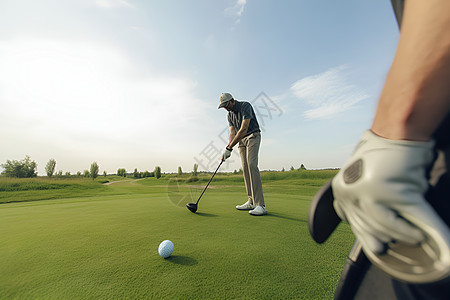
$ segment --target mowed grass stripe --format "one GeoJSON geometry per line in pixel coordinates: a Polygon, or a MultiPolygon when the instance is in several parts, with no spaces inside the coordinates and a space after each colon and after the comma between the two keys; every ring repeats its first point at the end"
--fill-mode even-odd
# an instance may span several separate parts
{"type": "MultiPolygon", "coordinates": [[[[234,206],[246,201],[243,186],[226,187],[214,186],[206,191],[199,204],[198,214],[192,214],[182,205],[175,205],[164,186],[145,185],[145,181],[138,184],[124,183],[111,187],[110,194],[115,188],[120,194],[0,205],[0,258],[0,299],[109,299],[113,298],[216,299],[328,299],[332,296],[353,240],[351,232],[347,226],[341,225],[333,236],[323,245],[316,245],[309,236],[307,225],[307,213],[311,199],[309,188],[298,186],[267,186],[265,193],[269,215],[262,217],[254,217],[245,212],[235,210],[234,206]],[[165,239],[173,240],[176,248],[171,258],[164,260],[157,253],[158,244],[165,239]]],[[[179,189],[178,193],[191,192],[195,202],[203,188],[186,186],[179,189]]]]}

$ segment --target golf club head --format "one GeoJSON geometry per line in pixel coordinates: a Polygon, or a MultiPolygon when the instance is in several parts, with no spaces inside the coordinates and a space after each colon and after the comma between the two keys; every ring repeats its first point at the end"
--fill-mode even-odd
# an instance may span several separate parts
{"type": "MultiPolygon", "coordinates": [[[[450,253],[447,241],[434,229],[423,224],[419,227],[424,231],[426,237],[425,241],[418,245],[414,245],[401,243],[388,243],[386,252],[382,254],[372,252],[368,249],[363,250],[370,262],[391,276],[399,280],[407,282],[420,284],[434,282],[447,278],[450,274],[450,253]]],[[[332,188],[330,180],[318,191],[313,200],[310,207],[308,224],[311,235],[317,243],[322,243],[330,236],[341,221],[334,209],[333,203],[334,199],[332,188]]],[[[420,220],[416,220],[416,223],[420,224],[420,220]]]]}
{"type": "Polygon", "coordinates": [[[337,215],[333,205],[334,198],[331,185],[332,180],[330,180],[317,192],[311,204],[309,212],[308,222],[310,233],[312,237],[317,243],[321,243],[325,242],[332,233],[337,227],[341,220],[338,215],[337,215]]]}
{"type": "Polygon", "coordinates": [[[433,228],[426,226],[420,226],[421,230],[425,233],[426,239],[418,245],[405,244],[400,242],[394,243],[389,243],[387,249],[386,253],[380,254],[372,252],[368,249],[364,250],[365,254],[373,264],[396,279],[403,281],[420,284],[435,282],[450,277],[450,253],[448,241],[433,228]]]}
{"type": "Polygon", "coordinates": [[[213,174],[209,181],[203,190],[197,201],[197,203],[187,203],[186,206],[190,211],[194,213],[196,212],[198,207],[198,203],[208,187],[215,175],[224,161],[225,160],[221,160],[221,161],[217,168],[213,174]]]}
{"type": "Polygon", "coordinates": [[[191,211],[192,213],[196,213],[198,207],[196,203],[187,203],[186,205],[187,209],[191,211]]]}

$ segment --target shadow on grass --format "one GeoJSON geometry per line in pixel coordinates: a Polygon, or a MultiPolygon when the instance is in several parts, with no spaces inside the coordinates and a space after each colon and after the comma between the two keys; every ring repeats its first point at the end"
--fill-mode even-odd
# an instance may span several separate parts
{"type": "Polygon", "coordinates": [[[269,213],[265,216],[268,217],[275,217],[284,219],[293,221],[300,222],[308,223],[308,220],[305,220],[298,218],[291,217],[279,214],[278,213],[268,212],[269,213]]]}
{"type": "Polygon", "coordinates": [[[218,215],[207,213],[197,212],[196,214],[203,217],[217,217],[218,215]]]}
{"type": "Polygon", "coordinates": [[[173,255],[175,256],[171,256],[168,258],[166,260],[172,263],[182,265],[189,266],[193,266],[199,263],[198,262],[196,259],[189,257],[185,256],[181,256],[173,255]]]}

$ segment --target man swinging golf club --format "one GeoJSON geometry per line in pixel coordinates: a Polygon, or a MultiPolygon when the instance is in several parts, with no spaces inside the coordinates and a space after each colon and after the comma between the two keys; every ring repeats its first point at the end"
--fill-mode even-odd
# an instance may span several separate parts
{"type": "Polygon", "coordinates": [[[249,214],[258,216],[267,214],[263,194],[261,178],[258,166],[258,154],[261,141],[260,128],[252,106],[249,102],[235,100],[231,94],[227,93],[223,93],[219,100],[220,104],[218,108],[225,108],[228,112],[228,120],[230,131],[229,142],[222,156],[222,161],[230,157],[233,147],[238,144],[242,164],[244,179],[248,197],[248,201],[241,205],[237,205],[235,209],[242,210],[249,210],[249,214]]]}

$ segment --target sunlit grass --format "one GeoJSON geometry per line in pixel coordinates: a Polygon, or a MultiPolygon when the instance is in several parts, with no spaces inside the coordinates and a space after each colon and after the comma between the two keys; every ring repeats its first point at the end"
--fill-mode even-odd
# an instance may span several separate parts
{"type": "MultiPolygon", "coordinates": [[[[30,197],[60,197],[40,201],[0,204],[0,215],[0,299],[116,299],[120,298],[143,299],[332,299],[344,262],[353,242],[353,235],[347,225],[340,225],[331,238],[323,245],[316,245],[309,235],[307,225],[308,209],[313,196],[319,187],[312,185],[330,179],[319,176],[303,179],[263,179],[264,191],[269,215],[262,217],[252,217],[247,212],[237,211],[234,206],[247,200],[241,175],[217,174],[221,180],[212,182],[211,187],[203,197],[197,214],[192,214],[183,205],[197,197],[205,184],[181,183],[174,192],[175,196],[184,197],[180,204],[170,197],[170,187],[176,176],[167,174],[160,179],[150,178],[140,180],[128,179],[107,186],[90,179],[11,181],[28,186],[28,190],[1,193],[16,193],[20,199],[22,193],[29,193],[30,197]],[[158,244],[165,239],[173,240],[176,248],[171,258],[164,260],[157,253],[158,244]],[[31,189],[39,182],[43,184],[62,184],[60,189],[31,189]],[[69,199],[58,192],[72,192],[69,199]]],[[[199,174],[200,180],[209,180],[212,174],[199,174]]]]}
{"type": "Polygon", "coordinates": [[[94,195],[106,190],[102,183],[109,181],[103,177],[93,180],[89,178],[80,177],[64,178],[49,178],[45,177],[29,178],[16,178],[0,177],[0,203],[31,201],[72,197],[79,197],[83,195],[94,195]]]}

